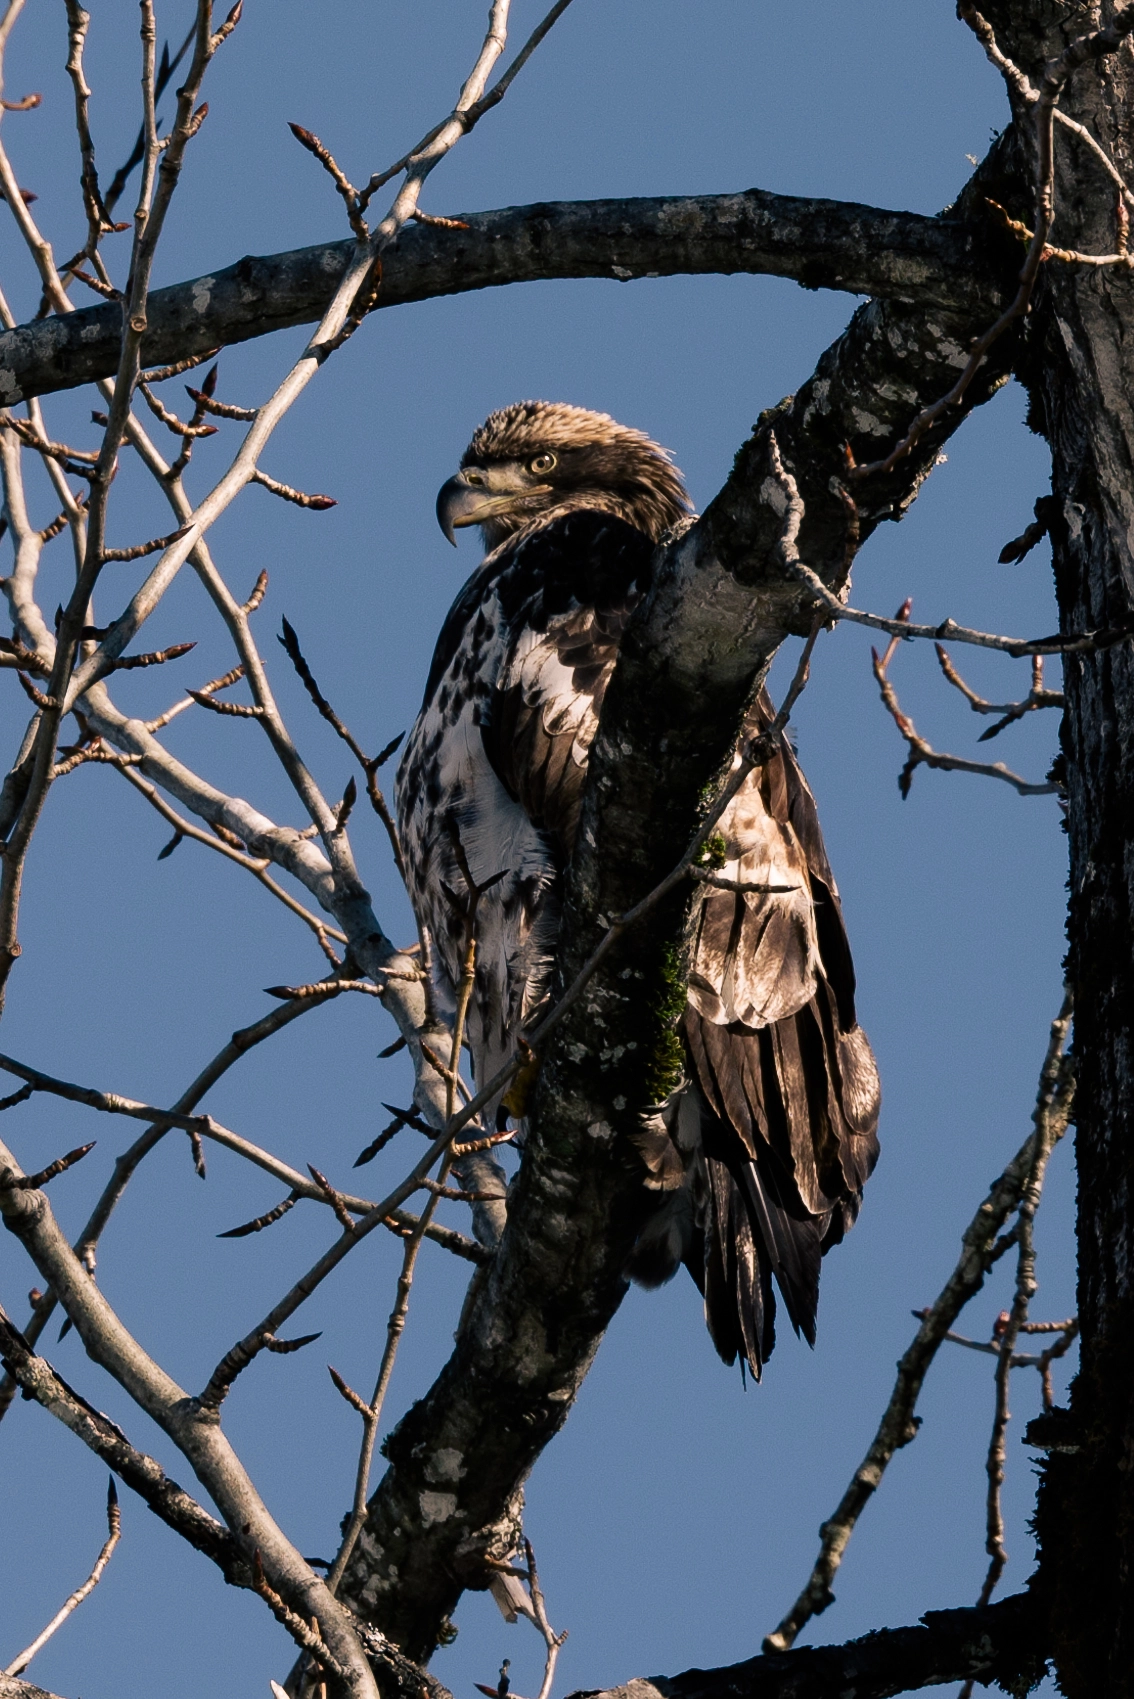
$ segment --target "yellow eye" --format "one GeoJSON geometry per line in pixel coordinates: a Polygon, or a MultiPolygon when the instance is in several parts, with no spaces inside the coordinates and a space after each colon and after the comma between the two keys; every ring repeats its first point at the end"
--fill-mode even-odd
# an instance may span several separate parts
{"type": "Polygon", "coordinates": [[[536,456],[530,463],[530,471],[535,474],[544,474],[550,472],[556,465],[557,459],[554,453],[548,452],[536,456]]]}

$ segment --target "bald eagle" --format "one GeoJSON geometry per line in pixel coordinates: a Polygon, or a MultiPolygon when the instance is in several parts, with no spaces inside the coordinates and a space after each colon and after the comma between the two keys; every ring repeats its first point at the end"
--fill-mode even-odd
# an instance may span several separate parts
{"type": "MultiPolygon", "coordinates": [[[[475,1080],[485,1083],[512,1057],[518,1035],[546,1005],[553,973],[565,866],[572,853],[590,747],[626,626],[648,589],[658,541],[692,516],[683,481],[665,449],[605,415],[562,404],[522,402],[495,413],[475,432],[456,473],[438,494],[437,518],[450,543],[457,527],[480,526],[488,553],[456,600],[444,624],[397,779],[398,818],[413,900],[434,941],[439,993],[452,1004],[463,952],[461,856],[478,886],[502,874],[480,900],[476,980],[466,1025],[475,1080]]],[[[646,1286],[659,1285],[684,1261],[702,1291],[710,1336],[726,1363],[740,1359],[757,1378],[774,1342],[775,1280],[795,1330],[814,1342],[820,1258],[854,1221],[877,1152],[878,1076],[869,1044],[855,1017],[853,964],[812,795],[789,746],[746,780],[719,824],[726,845],[722,879],[776,888],[762,893],[701,885],[692,922],[687,1005],[682,1023],[686,1080],[667,1102],[645,1113],[635,1138],[644,1184],[659,1200],[635,1247],[626,1273],[646,1286]]],[[[748,715],[747,735],[771,720],[771,706],[762,691],[748,715]]]]}

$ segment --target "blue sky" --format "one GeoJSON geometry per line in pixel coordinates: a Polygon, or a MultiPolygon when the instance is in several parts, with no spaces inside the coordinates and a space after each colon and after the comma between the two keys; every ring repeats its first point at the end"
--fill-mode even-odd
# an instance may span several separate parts
{"type": "MultiPolygon", "coordinates": [[[[783,1336],[761,1387],[745,1389],[712,1353],[691,1282],[627,1298],[564,1432],[533,1473],[527,1511],[554,1626],[569,1629],[558,1692],[751,1656],[807,1577],[817,1533],[870,1440],[916,1308],[940,1289],[982,1192],[1025,1136],[1049,1020],[1059,1004],[1065,850],[1056,802],[962,775],[919,772],[904,804],[895,783],[905,750],[876,699],[867,634],[844,626],[822,640],[796,729],[845,905],[860,981],[860,1014],[880,1056],[883,1155],[857,1229],[825,1266],[817,1349],[783,1336]]],[[[214,552],[235,589],[271,573],[258,636],[267,655],[283,614],[362,744],[375,749],[413,719],[437,627],[477,552],[467,533],[455,557],[433,523],[433,500],[475,426],[494,406],[537,394],[604,409],[669,445],[703,507],[758,413],[802,382],[855,303],[776,280],[743,277],[528,285],[377,314],[323,372],[275,436],[262,464],[274,477],[339,498],[329,514],[301,513],[251,489],[213,531],[214,552]]],[[[1007,112],[999,82],[945,0],[816,0],[806,17],[785,3],[576,0],[512,91],[431,180],[424,206],[439,213],[556,198],[764,188],[932,212],[949,203],[1007,112]]],[[[315,977],[323,962],[307,933],[239,872],[191,844],[157,864],[167,830],[111,771],[85,767],[52,792],[29,868],[21,940],[0,1046],[54,1073],[153,1102],[171,1102],[229,1033],[270,1007],[262,986],[315,977]]],[[[291,118],[318,132],[357,181],[397,156],[450,106],[484,28],[482,0],[431,0],[401,8],[371,0],[251,2],[208,79],[209,119],[192,148],[158,263],[158,283],[345,233],[337,197],[285,128],[291,118]]],[[[190,1387],[326,1244],[319,1213],[299,1208],[269,1235],[219,1244],[213,1235],[277,1202],[277,1186],[217,1151],[203,1186],[171,1137],[134,1180],[100,1250],[100,1280],[131,1328],[190,1387]]],[[[90,1699],[266,1692],[290,1665],[290,1645],[257,1599],[232,1590],[124,1492],[124,1540],[102,1585],[28,1672],[45,1687],[90,1699]]],[[[995,562],[1048,486],[1046,448],[1023,427],[1023,396],[1011,387],[966,425],[902,526],[885,526],[858,559],[856,601],[887,613],[912,593],[916,615],[1032,634],[1056,622],[1046,550],[1011,568],[995,562]]],[[[975,1598],[983,1571],[983,1455],[992,1408],[991,1363],[954,1348],[931,1371],[919,1440],[900,1455],[860,1526],[814,1640],[837,1639],[975,1598]]],[[[303,1551],[328,1556],[353,1478],[356,1420],[329,1385],[328,1360],[357,1386],[372,1380],[392,1293],[397,1247],[370,1238],[296,1320],[324,1337],[298,1357],[261,1360],[228,1399],[225,1424],[275,1514],[303,1551]]],[[[228,1126],[339,1179],[409,1087],[405,1061],[377,1062],[393,1026],[368,998],[311,1014],[227,1076],[207,1105],[228,1126]]],[[[100,1541],[105,1471],[45,1413],[21,1402],[0,1430],[0,1665],[28,1641],[82,1576],[100,1541]]],[[[4,121],[6,144],[60,258],[80,244],[81,228],[62,5],[31,0],[8,52],[7,95],[42,89],[42,108],[4,121]]],[[[98,1149],[51,1193],[64,1225],[77,1230],[129,1129],[41,1098],[5,1117],[4,1134],[29,1168],[92,1136],[98,1149]]],[[[186,713],[168,731],[172,751],[275,818],[298,822],[297,808],[250,725],[186,713]]],[[[152,620],[145,647],[198,637],[189,659],[115,685],[122,705],[147,714],[233,663],[222,630],[187,574],[152,620]]],[[[87,60],[100,162],[112,170],[136,133],[136,8],[95,5],[87,60]]],[[[506,1627],[486,1595],[468,1595],[458,1610],[459,1639],[432,1666],[462,1699],[509,1655],[518,1693],[537,1688],[541,1647],[528,1626],[506,1627]]],[[[392,1421],[446,1358],[461,1299],[460,1269],[425,1255],[388,1409],[392,1421]]],[[[935,746],[971,753],[980,726],[925,652],[908,646],[893,664],[902,702],[935,746]]],[[[1038,1316],[1074,1310],[1072,1151],[1057,1151],[1041,1220],[1038,1316]]],[[[66,1377],[184,1480],[190,1471],[81,1350],[52,1327],[42,1348],[66,1377]]],[[[1009,1449],[1009,1590],[1028,1575],[1031,1457],[1018,1438],[1039,1397],[1032,1375],[1016,1384],[1009,1449]]],[[[220,394],[247,405],[265,397],[303,341],[292,331],[223,354],[220,394]]],[[[279,656],[272,675],[291,727],[329,794],[339,794],[349,767],[279,656]]],[[[355,846],[386,929],[409,938],[409,918],[380,833],[357,812],[355,846]]],[[[110,540],[117,546],[168,528],[155,494],[127,464],[115,488],[110,540]]],[[[1035,779],[1047,771],[1058,729],[1051,714],[1031,717],[992,752],[1035,779]]],[[[955,652],[969,681],[998,700],[1026,693],[1026,663],[955,652]]],[[[21,318],[35,311],[35,277],[6,224],[2,282],[21,318]]],[[[33,1271],[11,1240],[0,1245],[0,1298],[19,1319],[33,1271]]],[[[190,490],[206,491],[237,442],[235,425],[197,451],[190,490]]],[[[50,400],[51,430],[83,440],[87,394],[50,400]]],[[[126,565],[106,570],[98,617],[112,616],[139,580],[126,565]]],[[[983,1335],[1010,1292],[1006,1269],[964,1318],[983,1335]]],[[[45,607],[65,593],[67,559],[61,542],[44,558],[45,607]]],[[[13,685],[0,698],[5,749],[14,749],[26,706],[13,685]]],[[[161,32],[180,40],[189,12],[184,0],[158,11],[161,32]]],[[[365,1180],[395,1179],[407,1155],[396,1143],[365,1180]]],[[[517,37],[540,16],[531,0],[515,0],[517,37]]]]}

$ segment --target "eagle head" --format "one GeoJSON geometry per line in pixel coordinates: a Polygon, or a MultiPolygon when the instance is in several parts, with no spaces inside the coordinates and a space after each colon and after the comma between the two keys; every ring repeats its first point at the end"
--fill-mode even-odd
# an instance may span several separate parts
{"type": "Polygon", "coordinates": [[[683,481],[668,452],[641,432],[619,424],[608,415],[563,403],[524,401],[494,412],[475,432],[461,460],[461,470],[440,489],[437,502],[437,519],[447,539],[455,544],[455,529],[479,524],[489,550],[517,532],[581,508],[612,512],[654,540],[692,511],[683,481]]]}

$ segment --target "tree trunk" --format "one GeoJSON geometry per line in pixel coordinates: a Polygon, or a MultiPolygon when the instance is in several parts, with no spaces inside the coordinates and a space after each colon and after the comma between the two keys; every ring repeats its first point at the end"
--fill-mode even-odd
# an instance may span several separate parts
{"type": "MultiPolygon", "coordinates": [[[[1076,1009],[1079,1296],[1083,1352],[1067,1422],[1036,1424],[1035,1439],[1048,1445],[1037,1520],[1042,1560],[1036,1584],[1052,1611],[1052,1640],[1060,1686],[1071,1699],[1134,1695],[1134,1139],[1134,653],[1127,640],[1066,663],[1067,707],[1062,734],[1070,844],[1069,969],[1076,1009]]],[[[1031,422],[1050,442],[1053,459],[1052,537],[1057,591],[1064,630],[1128,626],[1134,621],[1134,340],[1134,278],[1126,267],[1091,269],[1050,260],[1043,269],[1020,372],[1032,395],[1031,422]]],[[[1057,211],[1053,242],[1082,252],[1114,253],[1116,190],[1095,158],[1075,137],[1057,129],[1057,211]]],[[[1129,46],[1075,75],[1061,105],[1103,143],[1129,182],[1131,176],[1130,107],[1134,79],[1129,46]]],[[[1007,4],[993,11],[1002,44],[1038,82],[1041,60],[1062,51],[1068,39],[1114,15],[1093,6],[1059,29],[1047,7],[1007,4]]]]}

